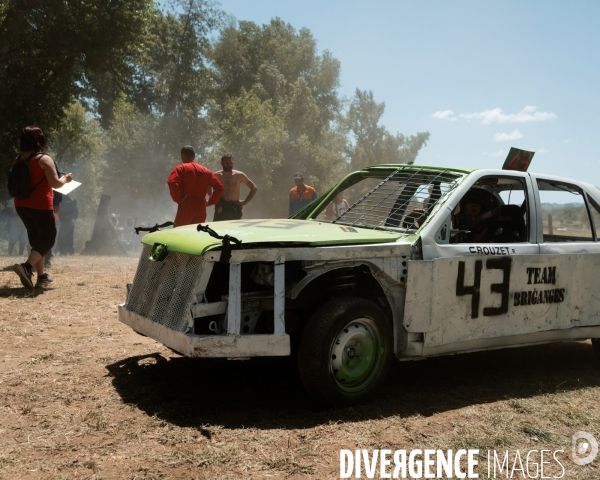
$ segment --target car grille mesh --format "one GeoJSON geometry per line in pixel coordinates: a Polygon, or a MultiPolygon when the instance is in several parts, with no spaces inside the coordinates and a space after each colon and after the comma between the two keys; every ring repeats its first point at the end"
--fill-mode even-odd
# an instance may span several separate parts
{"type": "Polygon", "coordinates": [[[391,228],[413,230],[420,228],[438,203],[457,185],[456,180],[463,176],[447,170],[433,172],[429,170],[416,168],[410,169],[405,168],[397,170],[368,192],[335,219],[333,223],[371,228],[391,228]]]}
{"type": "Polygon", "coordinates": [[[187,327],[186,309],[189,305],[198,271],[201,267],[202,257],[173,252],[169,252],[165,260],[156,262],[149,260],[151,246],[144,245],[136,273],[128,297],[126,308],[129,310],[174,330],[184,332],[187,327]]]}

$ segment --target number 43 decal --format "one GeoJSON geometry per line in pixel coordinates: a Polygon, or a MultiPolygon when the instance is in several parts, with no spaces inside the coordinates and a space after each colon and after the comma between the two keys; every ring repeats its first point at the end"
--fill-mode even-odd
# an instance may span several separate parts
{"type": "MultiPolygon", "coordinates": [[[[495,283],[490,286],[491,293],[497,293],[501,294],[501,305],[498,307],[483,307],[483,316],[497,316],[508,312],[510,276],[512,260],[510,257],[504,257],[486,260],[486,269],[491,270],[503,270],[503,279],[502,283],[495,283]]],[[[483,266],[483,260],[475,260],[474,281],[473,285],[465,286],[464,282],[465,278],[465,261],[460,261],[458,267],[458,273],[456,285],[456,296],[472,295],[471,304],[471,318],[478,318],[479,314],[480,292],[481,277],[483,266]]]]}

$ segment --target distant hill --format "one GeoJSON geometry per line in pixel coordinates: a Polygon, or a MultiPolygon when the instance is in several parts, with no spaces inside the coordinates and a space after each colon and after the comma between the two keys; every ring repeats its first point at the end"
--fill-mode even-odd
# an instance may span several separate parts
{"type": "Polygon", "coordinates": [[[549,203],[543,203],[541,204],[542,208],[542,211],[547,212],[552,212],[561,210],[566,207],[568,206],[577,208],[581,208],[583,206],[579,203],[569,203],[565,204],[549,203]]]}

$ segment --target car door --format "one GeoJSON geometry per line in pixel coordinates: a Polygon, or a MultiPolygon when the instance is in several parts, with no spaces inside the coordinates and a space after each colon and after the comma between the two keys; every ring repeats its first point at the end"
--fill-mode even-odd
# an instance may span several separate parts
{"type": "MultiPolygon", "coordinates": [[[[423,261],[409,262],[404,324],[410,338],[422,341],[422,355],[431,355],[496,347],[517,342],[516,336],[534,333],[545,327],[540,319],[532,320],[521,306],[521,298],[527,284],[527,269],[539,264],[539,251],[536,206],[531,178],[528,173],[501,171],[480,171],[470,175],[457,189],[423,231],[422,237],[423,261]],[[468,237],[454,241],[459,232],[455,222],[462,199],[475,189],[482,189],[494,193],[506,210],[520,212],[525,226],[520,235],[511,237],[492,231],[481,242],[468,237]]],[[[408,350],[416,353],[420,350],[411,344],[408,350]]],[[[492,226],[493,231],[501,222],[492,226]]]]}
{"type": "MultiPolygon", "coordinates": [[[[558,329],[600,325],[600,296],[597,292],[597,282],[600,271],[600,244],[599,240],[600,216],[600,206],[589,188],[576,182],[549,176],[535,175],[533,181],[536,196],[537,208],[541,215],[541,220],[538,224],[538,234],[541,257],[546,265],[552,266],[555,285],[560,289],[560,302],[546,313],[548,322],[558,329]]],[[[541,276],[537,270],[532,273],[531,286],[538,286],[541,276]]]]}

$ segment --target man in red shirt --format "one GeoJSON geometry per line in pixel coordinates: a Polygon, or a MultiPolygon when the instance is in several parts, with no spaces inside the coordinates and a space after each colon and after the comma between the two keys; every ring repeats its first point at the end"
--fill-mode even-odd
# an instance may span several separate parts
{"type": "Polygon", "coordinates": [[[181,151],[181,157],[182,163],[174,168],[167,181],[171,197],[178,206],[177,214],[174,221],[175,227],[191,224],[202,223],[206,220],[206,206],[217,204],[224,190],[223,185],[209,169],[198,164],[195,159],[195,150],[190,146],[184,146],[181,151]],[[208,187],[212,187],[212,192],[207,203],[205,199],[208,187]]]}

